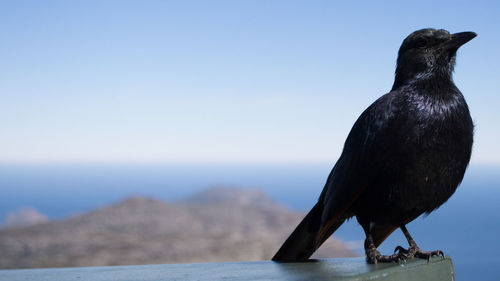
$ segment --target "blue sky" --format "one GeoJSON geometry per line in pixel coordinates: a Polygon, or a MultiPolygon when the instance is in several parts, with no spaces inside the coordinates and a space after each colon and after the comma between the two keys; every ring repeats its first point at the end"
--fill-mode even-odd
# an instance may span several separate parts
{"type": "Polygon", "coordinates": [[[0,1],[0,120],[0,162],[12,163],[83,162],[334,162],[339,155],[346,136],[354,121],[367,106],[391,88],[397,51],[403,39],[414,30],[426,27],[444,28],[452,32],[475,31],[479,36],[459,50],[454,80],[468,101],[476,126],[476,138],[472,162],[477,163],[500,163],[499,139],[500,99],[497,82],[500,77],[499,1],[422,1],[407,3],[400,1],[343,2],[326,1],[0,1]]]}

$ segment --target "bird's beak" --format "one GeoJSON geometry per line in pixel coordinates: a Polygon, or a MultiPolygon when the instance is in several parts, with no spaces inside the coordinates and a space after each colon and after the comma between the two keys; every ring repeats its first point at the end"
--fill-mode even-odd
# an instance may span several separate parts
{"type": "Polygon", "coordinates": [[[455,33],[451,35],[451,37],[448,41],[444,42],[444,48],[447,50],[455,50],[455,51],[460,47],[478,35],[474,32],[461,32],[459,33],[455,33]]]}

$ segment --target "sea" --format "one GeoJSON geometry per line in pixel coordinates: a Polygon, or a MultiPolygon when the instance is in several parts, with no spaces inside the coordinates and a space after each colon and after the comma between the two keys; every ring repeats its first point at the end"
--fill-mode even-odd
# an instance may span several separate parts
{"type": "MultiPolygon", "coordinates": [[[[260,189],[264,191],[275,201],[297,211],[308,211],[315,203],[324,185],[333,163],[301,164],[244,164],[240,163],[222,164],[60,164],[29,165],[0,164],[0,224],[7,213],[15,211],[23,207],[31,207],[55,220],[85,212],[117,202],[131,196],[148,196],[173,202],[181,199],[203,189],[217,186],[260,189]]],[[[428,250],[440,249],[452,257],[457,280],[498,280],[500,265],[500,166],[472,164],[467,170],[465,178],[453,196],[437,210],[427,216],[422,216],[406,226],[421,249],[428,250]]],[[[355,251],[363,255],[364,232],[354,219],[350,219],[334,235],[344,242],[355,251]]],[[[400,230],[396,230],[378,249],[384,254],[391,254],[397,245],[408,246],[400,230]]]]}

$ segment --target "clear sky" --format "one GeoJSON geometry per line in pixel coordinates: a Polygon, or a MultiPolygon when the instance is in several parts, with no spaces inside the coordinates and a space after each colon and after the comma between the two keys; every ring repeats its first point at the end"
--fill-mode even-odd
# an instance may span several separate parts
{"type": "Polygon", "coordinates": [[[396,54],[403,39],[414,30],[427,27],[444,28],[452,32],[475,31],[479,36],[459,50],[454,80],[466,97],[476,124],[476,137],[472,161],[476,163],[500,163],[500,97],[497,83],[500,77],[500,1],[410,1],[281,1],[88,1],[0,1],[0,162],[32,163],[57,162],[286,162],[334,162],[338,157],[347,133],[360,113],[377,98],[389,90],[393,82],[396,54]]]}

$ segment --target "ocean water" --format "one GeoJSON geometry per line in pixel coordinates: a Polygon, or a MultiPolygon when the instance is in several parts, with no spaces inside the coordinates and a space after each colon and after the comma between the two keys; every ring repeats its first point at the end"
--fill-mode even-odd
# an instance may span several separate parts
{"type": "MultiPolygon", "coordinates": [[[[23,207],[33,207],[55,220],[77,213],[88,211],[136,195],[151,196],[169,201],[175,201],[207,187],[218,186],[229,186],[261,189],[267,192],[272,199],[295,210],[306,211],[313,206],[322,189],[333,163],[318,164],[179,164],[145,165],[0,165],[0,222],[7,212],[23,207]]],[[[479,275],[481,280],[495,280],[498,274],[496,266],[500,266],[500,261],[497,256],[500,251],[500,166],[472,165],[468,170],[462,184],[452,198],[437,210],[424,218],[419,218],[406,226],[420,247],[425,250],[440,249],[453,258],[457,280],[476,280],[479,275]]],[[[334,235],[346,242],[362,255],[363,230],[353,218],[341,227],[334,235]]],[[[390,254],[397,245],[408,246],[401,231],[397,230],[379,248],[383,254],[390,254]]]]}

